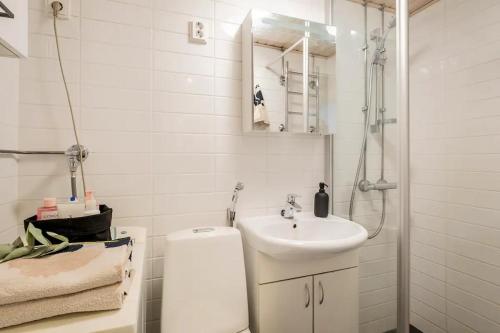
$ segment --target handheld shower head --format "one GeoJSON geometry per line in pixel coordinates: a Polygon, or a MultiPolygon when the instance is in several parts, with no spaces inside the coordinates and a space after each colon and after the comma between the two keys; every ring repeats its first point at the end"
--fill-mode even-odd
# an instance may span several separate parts
{"type": "Polygon", "coordinates": [[[385,41],[387,38],[391,30],[396,27],[396,18],[394,15],[389,22],[382,38],[382,42],[385,43],[385,41]]]}
{"type": "Polygon", "coordinates": [[[385,44],[390,32],[396,25],[396,18],[394,15],[390,20],[383,34],[381,34],[381,28],[374,29],[371,33],[370,38],[375,41],[376,45],[376,49],[373,55],[372,63],[377,64],[384,64],[386,59],[385,54],[384,56],[385,50],[385,44]]]}
{"type": "Polygon", "coordinates": [[[391,29],[395,27],[396,27],[396,16],[393,16],[389,22],[388,26],[387,24],[387,29],[391,29]]]}

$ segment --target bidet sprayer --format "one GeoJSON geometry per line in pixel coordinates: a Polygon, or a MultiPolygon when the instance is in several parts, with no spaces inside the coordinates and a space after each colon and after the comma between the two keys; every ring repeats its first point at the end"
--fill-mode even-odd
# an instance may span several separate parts
{"type": "Polygon", "coordinates": [[[244,189],[244,184],[241,182],[237,182],[237,183],[233,191],[232,201],[231,203],[231,207],[227,209],[227,215],[228,221],[230,226],[233,226],[236,214],[236,205],[238,201],[239,197],[239,192],[244,189]]]}

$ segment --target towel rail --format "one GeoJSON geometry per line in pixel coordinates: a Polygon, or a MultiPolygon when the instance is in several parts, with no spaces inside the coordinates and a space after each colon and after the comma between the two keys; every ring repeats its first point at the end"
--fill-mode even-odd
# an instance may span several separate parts
{"type": "Polygon", "coordinates": [[[0,149],[0,154],[6,154],[25,155],[65,155],[65,151],[34,151],[16,150],[0,149]]]}

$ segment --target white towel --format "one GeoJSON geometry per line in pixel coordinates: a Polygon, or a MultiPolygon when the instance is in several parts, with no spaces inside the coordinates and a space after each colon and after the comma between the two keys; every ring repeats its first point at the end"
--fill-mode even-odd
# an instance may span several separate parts
{"type": "Polygon", "coordinates": [[[114,284],[121,282],[128,273],[131,247],[127,246],[107,247],[103,243],[87,244],[82,248],[74,252],[68,252],[60,253],[41,258],[31,259],[17,259],[0,264],[0,305],[22,302],[75,293],[86,290],[114,284]]]}
{"type": "Polygon", "coordinates": [[[264,99],[261,89],[259,85],[255,85],[254,96],[254,115],[253,119],[255,124],[257,124],[267,126],[270,124],[268,112],[265,106],[264,99]]]}

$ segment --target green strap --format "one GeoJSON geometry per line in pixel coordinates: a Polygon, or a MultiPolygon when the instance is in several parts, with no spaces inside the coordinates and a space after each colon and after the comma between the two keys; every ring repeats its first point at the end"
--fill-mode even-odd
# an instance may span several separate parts
{"type": "Polygon", "coordinates": [[[41,230],[35,227],[30,223],[26,231],[26,244],[23,243],[19,236],[12,244],[0,244],[0,263],[19,258],[37,258],[56,253],[66,248],[69,244],[68,238],[58,234],[50,232],[46,232],[50,236],[61,241],[59,244],[53,244],[43,235],[41,230]],[[35,246],[35,241],[37,241],[43,245],[35,246]]]}

